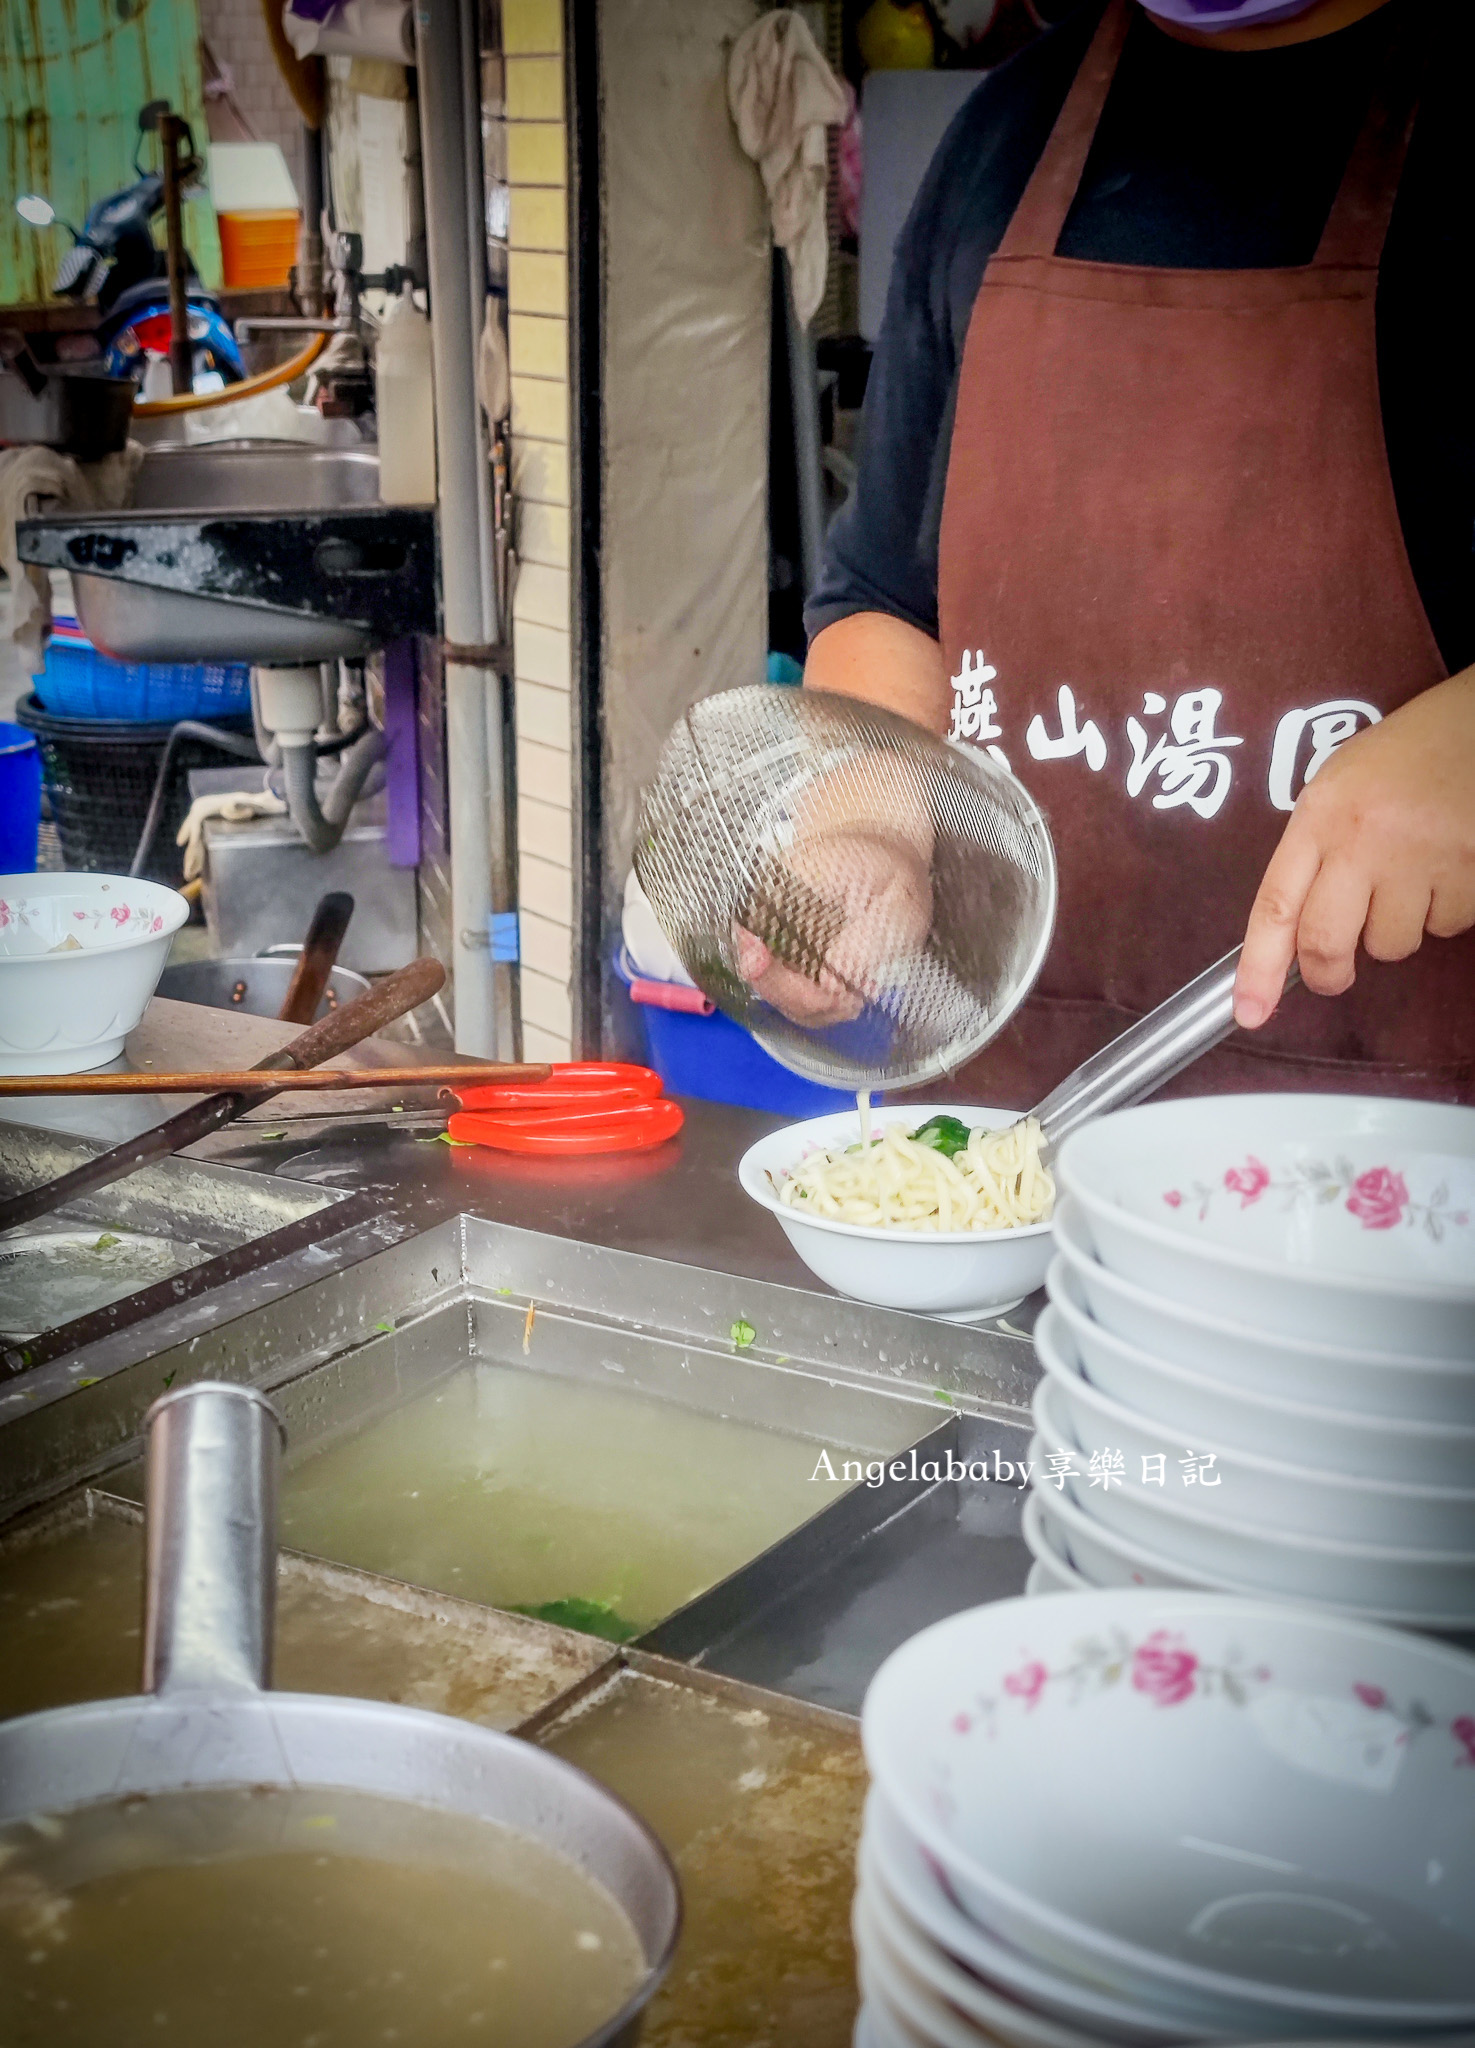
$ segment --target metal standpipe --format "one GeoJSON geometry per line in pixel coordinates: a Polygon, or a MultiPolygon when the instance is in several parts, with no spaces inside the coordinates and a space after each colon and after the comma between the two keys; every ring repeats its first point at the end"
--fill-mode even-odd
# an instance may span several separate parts
{"type": "Polygon", "coordinates": [[[146,1421],[146,1585],[143,1683],[145,1692],[256,1692],[270,1686],[276,1574],[277,1477],[286,1429],[266,1397],[244,1386],[205,1381],[155,1402],[146,1421]]]}
{"type": "MultiPolygon", "coordinates": [[[[485,648],[500,637],[491,577],[492,543],[486,448],[474,370],[486,296],[473,292],[474,248],[485,249],[480,207],[471,207],[470,192],[480,189],[479,131],[469,120],[465,52],[475,47],[468,0],[418,0],[415,18],[431,308],[444,635],[450,646],[485,648]]],[[[450,819],[455,1037],[458,1052],[491,1058],[513,1056],[512,994],[508,969],[494,969],[490,949],[490,915],[511,906],[501,718],[488,713],[494,670],[448,658],[445,665],[447,771],[450,819]]]]}

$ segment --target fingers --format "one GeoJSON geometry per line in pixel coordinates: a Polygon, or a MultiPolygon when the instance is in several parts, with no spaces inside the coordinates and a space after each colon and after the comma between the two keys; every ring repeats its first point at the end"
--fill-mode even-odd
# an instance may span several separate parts
{"type": "Polygon", "coordinates": [[[1433,913],[1429,887],[1415,882],[1401,884],[1379,883],[1374,889],[1363,932],[1363,941],[1368,955],[1377,960],[1391,962],[1406,959],[1418,950],[1433,913]]]}
{"type": "Polygon", "coordinates": [[[1354,982],[1357,945],[1368,917],[1372,888],[1364,871],[1347,862],[1332,860],[1322,864],[1302,907],[1297,934],[1297,955],[1304,983],[1317,994],[1332,996],[1342,993],[1354,982]]]}
{"type": "Polygon", "coordinates": [[[1320,847],[1294,814],[1265,872],[1249,918],[1235,985],[1235,1019],[1242,1029],[1256,1029],[1273,1013],[1284,989],[1286,975],[1297,950],[1297,933],[1303,906],[1316,879],[1321,863],[1320,847]]]}

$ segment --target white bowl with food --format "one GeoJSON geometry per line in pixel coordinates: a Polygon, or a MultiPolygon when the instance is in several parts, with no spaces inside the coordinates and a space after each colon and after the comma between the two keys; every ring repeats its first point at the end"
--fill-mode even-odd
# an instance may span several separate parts
{"type": "Polygon", "coordinates": [[[1090,1461],[1120,1456],[1120,1490],[1183,1497],[1208,1519],[1264,1521],[1267,1528],[1404,1548],[1468,1552],[1475,1562],[1475,1489],[1353,1476],[1233,1448],[1198,1431],[1190,1433],[1145,1415],[1106,1393],[1083,1375],[1071,1335],[1059,1308],[1052,1302],[1041,1312],[1034,1333],[1037,1354],[1048,1375],[1035,1394],[1036,1412],[1047,1402],[1055,1422],[1090,1461]]]}
{"type": "Polygon", "coordinates": [[[1080,1278],[1058,1254],[1046,1276],[1052,1312],[1047,1335],[1058,1364],[1154,1423],[1245,1452],[1346,1476],[1449,1487],[1475,1480],[1475,1426],[1407,1421],[1396,1417],[1358,1415],[1335,1405],[1314,1405],[1240,1387],[1157,1357],[1107,1330],[1090,1316],[1080,1278]]]}
{"type": "Polygon", "coordinates": [[[1078,1286],[1094,1324],[1149,1353],[1248,1394],[1258,1392],[1344,1411],[1349,1416],[1382,1417],[1423,1425],[1475,1426],[1475,1362],[1386,1353],[1252,1329],[1244,1322],[1170,1300],[1111,1271],[1095,1257],[1083,1210],[1068,1196],[1058,1198],[1052,1223],[1056,1248],[1078,1286]]]}
{"type": "Polygon", "coordinates": [[[1219,1585],[1234,1584],[1290,1600],[1326,1601],[1347,1609],[1373,1610],[1410,1626],[1452,1630],[1475,1627],[1475,1553],[1420,1550],[1279,1530],[1253,1518],[1234,1520],[1206,1514],[1163,1489],[1104,1485],[1089,1473],[1088,1461],[1052,1408],[1050,1381],[1034,1397],[1038,1436],[1028,1458],[1036,1467],[1034,1484],[1052,1488],[1047,1500],[1070,1500],[1099,1527],[1167,1563],[1174,1575],[1201,1575],[1219,1585]]]}
{"type": "Polygon", "coordinates": [[[929,1626],[895,1651],[872,1680],[861,1715],[865,1759],[886,1803],[941,1870],[958,1907],[981,1928],[1046,1965],[1155,2013],[1248,2036],[1345,2031],[1403,2035],[1475,2024],[1475,1659],[1446,1645],[1303,1608],[1170,1589],[1093,1592],[1056,1600],[1006,1600],[929,1626]]]}
{"type": "Polygon", "coordinates": [[[0,1073],[12,1075],[85,1072],[108,1064],[122,1053],[125,1036],[139,1024],[165,966],[173,936],[189,917],[189,905],[178,892],[154,882],[118,876],[70,873],[0,875],[0,1073]]]}
{"type": "Polygon", "coordinates": [[[1054,1182],[1039,1160],[1037,1125],[1023,1123],[1017,1113],[978,1105],[907,1105],[870,1111],[872,1152],[864,1154],[860,1111],[841,1111],[788,1126],[752,1145],[739,1164],[743,1191],[773,1214],[805,1264],[838,1293],[878,1305],[962,1322],[1005,1313],[1041,1285],[1050,1259],[1054,1182]],[[1004,1213],[1019,1216],[1017,1223],[992,1221],[1004,1213]]]}
{"type": "Polygon", "coordinates": [[[1093,1250],[1104,1265],[1154,1292],[1271,1332],[1393,1353],[1475,1360],[1475,1109],[1422,1102],[1335,1095],[1245,1095],[1151,1104],[1118,1112],[1074,1132],[1061,1147],[1057,1177],[1084,1211],[1093,1250]]]}

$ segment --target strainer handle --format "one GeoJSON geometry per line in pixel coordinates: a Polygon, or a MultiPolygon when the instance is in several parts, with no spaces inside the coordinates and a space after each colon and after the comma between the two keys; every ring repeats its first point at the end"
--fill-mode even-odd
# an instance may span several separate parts
{"type": "Polygon", "coordinates": [[[157,1401],[146,1418],[146,1583],[143,1685],[145,1692],[251,1692],[269,1687],[275,1599],[277,1475],[285,1429],[275,1408],[257,1391],[237,1384],[201,1381],[157,1401]]]}
{"type": "MultiPolygon", "coordinates": [[[[1241,950],[1238,946],[1080,1066],[1036,1107],[1047,1151],[1053,1153],[1068,1135],[1097,1116],[1139,1103],[1234,1031],[1233,992],[1241,950]]],[[[1287,985],[1298,977],[1293,966],[1287,985]]]]}

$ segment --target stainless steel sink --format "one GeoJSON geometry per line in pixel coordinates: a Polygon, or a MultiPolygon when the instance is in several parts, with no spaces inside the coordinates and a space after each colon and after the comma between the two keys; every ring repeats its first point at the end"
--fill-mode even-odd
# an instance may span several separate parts
{"type": "Polygon", "coordinates": [[[150,448],[139,467],[132,506],[122,512],[66,513],[20,523],[18,541],[22,560],[70,572],[82,628],[103,652],[127,661],[291,665],[359,655],[409,633],[435,630],[435,522],[430,509],[381,505],[378,497],[379,465],[375,447],[232,442],[150,448]]]}
{"type": "MultiPolygon", "coordinates": [[[[281,613],[230,599],[170,591],[112,578],[73,573],[78,622],[95,645],[123,660],[285,664],[363,655],[374,644],[373,636],[349,620],[281,613]]],[[[305,511],[378,504],[379,461],[376,449],[321,449],[293,443],[230,443],[149,450],[135,480],[132,510],[176,513],[305,511]]]]}
{"type": "Polygon", "coordinates": [[[337,507],[373,505],[379,503],[379,461],[376,447],[352,449],[318,448],[302,444],[237,442],[154,449],[146,452],[136,479],[131,508],[152,511],[258,511],[321,510],[337,507]]]}
{"type": "Polygon", "coordinates": [[[166,590],[129,582],[73,573],[77,617],[84,633],[100,649],[121,661],[292,666],[367,653],[375,643],[373,635],[349,621],[276,612],[240,602],[166,590]]]}

